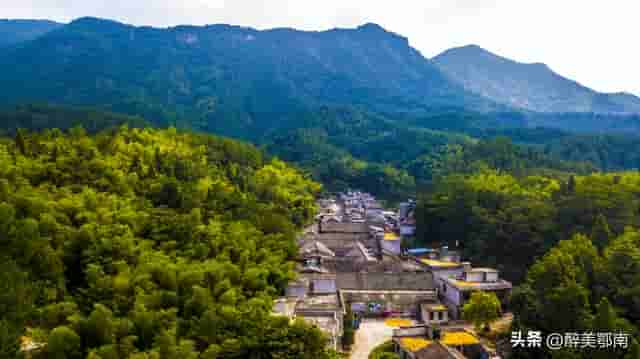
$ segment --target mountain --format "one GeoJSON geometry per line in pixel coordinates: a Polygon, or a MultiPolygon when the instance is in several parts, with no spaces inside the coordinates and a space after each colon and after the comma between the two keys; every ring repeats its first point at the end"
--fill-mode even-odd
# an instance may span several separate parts
{"type": "Polygon", "coordinates": [[[475,93],[513,107],[540,112],[588,112],[614,114],[640,113],[640,98],[626,93],[600,93],[553,72],[547,65],[540,63],[520,63],[494,54],[476,45],[469,45],[448,50],[432,59],[441,69],[467,89],[475,93]]]}
{"type": "Polygon", "coordinates": [[[354,29],[335,29],[318,33],[283,28],[263,31],[250,28],[225,25],[197,26],[180,26],[165,29],[133,26],[95,18],[81,18],[20,47],[7,50],[0,54],[0,65],[13,70],[0,74],[0,82],[5,84],[0,91],[0,97],[7,103],[39,101],[76,105],[99,105],[109,110],[134,114],[171,123],[187,117],[191,127],[244,137],[248,134],[291,124],[298,112],[322,105],[338,105],[361,106],[377,112],[426,113],[435,108],[459,108],[490,109],[495,107],[492,102],[468,92],[451,80],[433,63],[410,46],[407,39],[373,24],[366,24],[354,29]]]}
{"type": "Polygon", "coordinates": [[[27,41],[32,40],[64,25],[62,24],[47,20],[16,20],[0,19],[0,47],[7,46],[27,41]]]}

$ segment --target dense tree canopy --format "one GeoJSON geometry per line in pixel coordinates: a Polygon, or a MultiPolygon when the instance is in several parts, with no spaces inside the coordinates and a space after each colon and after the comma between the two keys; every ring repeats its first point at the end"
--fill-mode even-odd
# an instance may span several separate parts
{"type": "MultiPolygon", "coordinates": [[[[592,331],[623,332],[631,335],[629,351],[556,351],[553,356],[577,358],[633,357],[637,350],[640,322],[640,235],[638,231],[640,207],[640,174],[633,172],[556,177],[524,175],[517,176],[500,171],[485,169],[472,174],[447,175],[432,190],[422,195],[417,206],[418,239],[431,244],[459,245],[464,256],[476,264],[497,267],[506,278],[514,281],[518,286],[513,292],[511,306],[515,313],[514,329],[539,330],[545,333],[559,333],[592,331]]],[[[551,357],[551,353],[522,349],[516,357],[532,358],[551,357]]]]}
{"type": "Polygon", "coordinates": [[[142,127],[148,124],[146,121],[139,117],[101,111],[95,108],[87,108],[42,104],[29,104],[3,109],[0,113],[0,132],[11,136],[15,135],[19,128],[31,131],[42,131],[47,129],[56,128],[63,130],[81,126],[90,133],[95,133],[104,130],[124,125],[131,127],[142,127]]]}
{"type": "MultiPolygon", "coordinates": [[[[413,196],[417,189],[427,186],[449,174],[471,173],[484,168],[493,168],[521,175],[533,174],[564,175],[571,173],[587,173],[596,169],[591,163],[563,161],[560,156],[552,156],[534,147],[514,144],[508,137],[485,138],[487,134],[483,131],[465,131],[485,139],[478,140],[461,133],[451,132],[449,127],[438,126],[438,121],[445,122],[445,118],[454,121],[460,114],[454,113],[439,117],[435,115],[421,122],[412,121],[398,117],[390,117],[373,114],[354,107],[333,108],[324,107],[317,111],[301,113],[296,128],[284,131],[271,131],[264,140],[267,151],[306,169],[329,190],[343,190],[347,188],[357,188],[365,190],[387,199],[404,199],[409,196],[413,196]],[[436,129],[428,129],[431,125],[436,129]]],[[[478,126],[479,120],[474,120],[473,126],[478,126]]]]}
{"type": "Polygon", "coordinates": [[[0,325],[1,355],[14,358],[18,345],[18,337],[25,335],[38,343],[47,343],[41,354],[51,358],[205,358],[327,358],[324,337],[317,328],[271,316],[272,297],[279,295],[288,281],[294,276],[292,259],[295,254],[295,232],[315,215],[314,195],[321,187],[278,160],[268,160],[252,146],[226,139],[169,130],[131,129],[125,127],[91,136],[77,127],[67,133],[51,129],[39,134],[18,133],[15,137],[0,140],[0,300],[0,309],[4,313],[0,325]]]}
{"type": "MultiPolygon", "coordinates": [[[[629,228],[626,232],[611,241],[603,251],[599,252],[588,237],[581,235],[575,235],[569,240],[561,241],[531,267],[523,284],[513,292],[513,303],[516,327],[541,331],[545,333],[560,332],[624,333],[630,335],[628,349],[590,350],[580,350],[570,351],[566,354],[576,358],[637,358],[637,342],[640,335],[639,299],[640,287],[640,233],[629,228]]],[[[548,357],[551,353],[535,353],[525,350],[516,352],[517,357],[548,357]]]]}
{"type": "Polygon", "coordinates": [[[638,227],[640,223],[637,215],[640,211],[640,175],[634,172],[575,176],[556,178],[536,175],[518,177],[504,172],[492,170],[482,170],[472,175],[454,175],[446,177],[430,191],[422,194],[417,208],[418,232],[417,238],[424,243],[460,245],[466,257],[477,263],[493,266],[501,270],[506,278],[517,281],[523,278],[527,267],[560,240],[578,233],[592,236],[598,247],[603,248],[612,236],[622,234],[627,226],[638,227]]]}

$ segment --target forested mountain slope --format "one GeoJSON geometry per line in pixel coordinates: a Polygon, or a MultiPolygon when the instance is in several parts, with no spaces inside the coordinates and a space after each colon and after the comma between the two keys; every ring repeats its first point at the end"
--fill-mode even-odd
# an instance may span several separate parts
{"type": "Polygon", "coordinates": [[[272,301],[294,275],[295,231],[312,219],[315,209],[314,195],[321,187],[278,160],[267,160],[255,147],[228,139],[168,130],[122,128],[92,136],[77,128],[65,133],[55,129],[27,136],[20,130],[15,137],[0,139],[0,309],[3,313],[0,323],[0,357],[16,357],[20,335],[25,335],[36,343],[48,343],[43,352],[52,358],[146,358],[159,356],[163,358],[247,358],[258,352],[264,357],[329,358],[321,331],[298,322],[271,317],[272,301]]]}
{"type": "Polygon", "coordinates": [[[374,24],[367,24],[354,29],[337,29],[320,32],[307,32],[288,29],[258,30],[230,25],[182,26],[165,29],[133,26],[94,18],[82,18],[19,47],[0,52],[0,65],[13,70],[0,73],[0,80],[4,85],[0,95],[4,103],[43,101],[63,104],[98,105],[105,109],[138,115],[155,120],[167,120],[194,128],[205,129],[218,133],[250,137],[257,131],[282,127],[295,121],[294,115],[301,110],[312,110],[321,105],[362,105],[373,111],[410,112],[424,113],[435,108],[463,108],[486,109],[494,107],[491,102],[466,91],[443,74],[440,69],[410,46],[407,39],[389,32],[374,24]]]}
{"type": "MultiPolygon", "coordinates": [[[[551,132],[560,139],[570,135],[562,132],[542,131],[543,136],[510,128],[498,128],[488,129],[474,126],[474,117],[461,119],[455,114],[449,114],[440,118],[433,117],[426,120],[440,129],[430,129],[417,126],[410,121],[394,120],[349,109],[325,109],[300,118],[303,128],[276,133],[270,136],[265,149],[269,152],[308,170],[330,190],[343,190],[347,188],[360,188],[384,198],[402,200],[413,196],[417,188],[433,183],[437,179],[452,173],[470,173],[481,168],[489,167],[522,175],[533,174],[568,175],[572,173],[589,173],[597,168],[579,157],[565,162],[561,156],[553,156],[557,151],[544,152],[542,147],[514,144],[506,135],[519,139],[525,138],[529,144],[542,140],[552,140],[551,132]],[[450,129],[466,132],[455,132],[450,129]]],[[[484,117],[479,117],[478,122],[485,122],[484,117]]]]}

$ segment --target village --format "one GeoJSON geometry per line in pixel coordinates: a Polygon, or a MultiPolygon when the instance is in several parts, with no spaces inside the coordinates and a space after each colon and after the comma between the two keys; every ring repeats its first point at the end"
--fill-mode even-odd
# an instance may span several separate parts
{"type": "Polygon", "coordinates": [[[499,272],[491,268],[477,268],[464,261],[457,249],[443,245],[436,248],[404,248],[404,243],[416,234],[415,201],[411,200],[401,203],[396,211],[387,210],[370,194],[357,191],[350,191],[317,201],[320,211],[313,226],[309,227],[299,239],[298,278],[289,284],[284,297],[278,299],[274,306],[274,314],[303,320],[320,328],[329,338],[329,346],[338,351],[346,350],[352,359],[366,359],[374,348],[384,343],[392,343],[393,351],[402,359],[455,358],[498,358],[497,352],[477,335],[470,324],[462,320],[462,309],[474,291],[493,292],[500,301],[503,313],[508,312],[511,283],[500,278],[499,272]],[[356,329],[354,343],[350,347],[343,342],[346,325],[356,329]]]}

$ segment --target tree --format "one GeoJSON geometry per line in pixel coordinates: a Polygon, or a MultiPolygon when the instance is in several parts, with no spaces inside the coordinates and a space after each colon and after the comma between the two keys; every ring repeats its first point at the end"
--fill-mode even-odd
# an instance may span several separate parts
{"type": "Polygon", "coordinates": [[[629,345],[629,347],[625,356],[624,355],[624,359],[640,359],[640,345],[636,339],[635,338],[631,338],[629,345]]]}
{"type": "Polygon", "coordinates": [[[596,222],[595,222],[590,236],[593,243],[598,249],[602,250],[609,242],[613,235],[610,229],[605,216],[600,213],[596,218],[596,222]]]}
{"type": "Polygon", "coordinates": [[[2,313],[0,320],[0,358],[12,358],[16,357],[19,349],[19,339],[23,332],[25,323],[30,317],[34,308],[35,284],[32,283],[26,273],[20,270],[15,262],[0,257],[0,313],[2,313]]]}
{"type": "Polygon", "coordinates": [[[23,156],[27,154],[27,147],[24,132],[21,128],[19,128],[16,133],[15,141],[16,145],[19,151],[23,156]]]}
{"type": "Polygon", "coordinates": [[[1,319],[0,322],[0,358],[3,359],[17,358],[20,348],[20,341],[19,339],[21,335],[22,329],[21,327],[17,327],[16,324],[11,322],[7,320],[1,319]]]}
{"type": "Polygon", "coordinates": [[[633,322],[638,323],[640,322],[640,284],[640,233],[634,230],[630,230],[614,240],[605,248],[604,252],[603,285],[606,289],[607,296],[623,316],[633,322]]]}
{"type": "Polygon", "coordinates": [[[489,324],[499,318],[501,314],[501,305],[495,293],[478,291],[473,292],[468,302],[463,307],[463,318],[468,321],[472,322],[478,329],[482,328],[487,329],[489,324]]]}
{"type": "Polygon", "coordinates": [[[392,341],[388,341],[376,347],[369,355],[369,359],[400,359],[400,357],[395,353],[394,349],[394,345],[392,341]]]}
{"type": "Polygon", "coordinates": [[[54,329],[50,334],[47,347],[47,351],[52,359],[66,359],[81,358],[81,339],[75,331],[70,328],[65,326],[61,326],[54,329]]]}
{"type": "Polygon", "coordinates": [[[567,193],[570,194],[574,194],[576,190],[576,181],[575,176],[571,175],[567,183],[567,193]]]}
{"type": "Polygon", "coordinates": [[[597,331],[604,332],[615,332],[617,318],[614,310],[607,298],[605,296],[600,302],[597,307],[596,311],[596,315],[593,322],[593,329],[597,331]]]}

